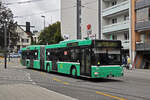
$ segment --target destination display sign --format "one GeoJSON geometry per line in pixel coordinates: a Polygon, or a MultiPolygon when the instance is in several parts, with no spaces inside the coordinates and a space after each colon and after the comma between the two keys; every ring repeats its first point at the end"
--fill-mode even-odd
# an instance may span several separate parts
{"type": "Polygon", "coordinates": [[[67,46],[69,47],[73,47],[78,46],[78,42],[73,42],[75,43],[68,43],[67,46]]]}
{"type": "Polygon", "coordinates": [[[107,41],[96,41],[95,44],[96,47],[115,47],[113,48],[121,47],[121,46],[120,42],[107,41]]]}

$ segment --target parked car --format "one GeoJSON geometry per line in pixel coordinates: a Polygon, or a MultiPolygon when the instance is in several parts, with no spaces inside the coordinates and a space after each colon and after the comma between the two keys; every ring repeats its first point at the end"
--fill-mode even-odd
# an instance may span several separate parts
{"type": "Polygon", "coordinates": [[[21,56],[17,53],[10,53],[10,58],[19,58],[21,56]]]}

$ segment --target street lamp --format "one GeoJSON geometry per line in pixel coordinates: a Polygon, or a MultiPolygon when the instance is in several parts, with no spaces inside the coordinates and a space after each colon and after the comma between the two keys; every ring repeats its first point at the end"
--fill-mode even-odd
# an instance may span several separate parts
{"type": "Polygon", "coordinates": [[[45,16],[42,15],[41,17],[44,19],[44,30],[45,28],[45,16]]]}

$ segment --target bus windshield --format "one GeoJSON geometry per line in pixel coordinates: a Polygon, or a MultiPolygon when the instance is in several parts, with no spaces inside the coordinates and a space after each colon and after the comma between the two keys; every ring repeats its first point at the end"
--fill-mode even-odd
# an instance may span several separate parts
{"type": "Polygon", "coordinates": [[[91,58],[92,62],[92,65],[120,65],[121,63],[121,54],[120,50],[119,50],[115,48],[93,48],[92,53],[92,60],[91,58]]]}

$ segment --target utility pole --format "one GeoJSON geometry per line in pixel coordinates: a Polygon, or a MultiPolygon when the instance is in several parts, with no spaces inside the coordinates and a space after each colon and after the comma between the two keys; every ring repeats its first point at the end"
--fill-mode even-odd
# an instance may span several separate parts
{"type": "Polygon", "coordinates": [[[5,22],[4,25],[4,34],[5,38],[4,39],[4,43],[5,49],[3,50],[5,50],[4,54],[5,58],[4,61],[5,59],[4,63],[5,61],[4,67],[6,70],[7,66],[7,22],[5,22]]]}
{"type": "Polygon", "coordinates": [[[102,36],[101,31],[101,0],[98,0],[98,27],[99,39],[102,39],[101,34],[102,36]]]}
{"type": "Polygon", "coordinates": [[[8,49],[9,61],[10,63],[10,31],[9,33],[9,37],[8,40],[9,38],[8,49]]]}
{"type": "Polygon", "coordinates": [[[44,20],[44,30],[45,28],[45,16],[41,16],[44,20]]]}
{"type": "Polygon", "coordinates": [[[81,0],[77,0],[77,39],[81,39],[82,38],[81,33],[81,0]]]}

